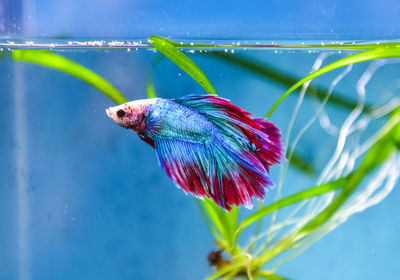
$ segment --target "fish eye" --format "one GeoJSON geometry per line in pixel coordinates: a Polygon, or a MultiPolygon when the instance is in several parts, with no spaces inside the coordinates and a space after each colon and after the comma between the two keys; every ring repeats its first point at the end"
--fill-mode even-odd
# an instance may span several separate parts
{"type": "Polygon", "coordinates": [[[121,110],[118,110],[116,114],[117,114],[117,116],[121,118],[125,116],[126,114],[126,113],[123,109],[119,109],[121,110]]]}

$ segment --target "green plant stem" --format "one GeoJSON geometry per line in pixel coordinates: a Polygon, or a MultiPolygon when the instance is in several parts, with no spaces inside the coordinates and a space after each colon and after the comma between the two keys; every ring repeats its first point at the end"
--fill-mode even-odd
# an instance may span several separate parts
{"type": "Polygon", "coordinates": [[[239,260],[241,261],[236,261],[230,264],[225,266],[210,276],[205,279],[208,280],[213,280],[223,276],[230,273],[231,271],[235,270],[239,272],[241,271],[245,271],[247,270],[248,260],[239,260]]]}
{"type": "Polygon", "coordinates": [[[253,223],[257,221],[267,215],[273,212],[282,208],[298,202],[304,200],[332,191],[336,189],[341,188],[347,177],[343,177],[334,181],[317,186],[300,192],[277,201],[269,205],[262,208],[248,217],[243,220],[239,225],[234,235],[232,244],[236,244],[238,238],[242,231],[253,223]]]}
{"type": "Polygon", "coordinates": [[[229,224],[224,215],[221,208],[214,203],[214,202],[207,198],[205,198],[202,202],[203,205],[206,212],[207,212],[208,216],[221,236],[222,237],[219,241],[219,245],[224,249],[229,248],[229,241],[228,236],[230,236],[229,232],[230,230],[229,224]]]}
{"type": "Polygon", "coordinates": [[[223,276],[222,280],[228,280],[232,278],[233,277],[237,276],[238,273],[240,273],[240,269],[233,269],[235,270],[231,270],[230,272],[223,276]]]}
{"type": "Polygon", "coordinates": [[[373,49],[352,55],[343,58],[336,61],[325,66],[305,77],[297,82],[292,86],[276,101],[268,112],[265,117],[269,118],[282,101],[291,93],[301,86],[306,82],[311,80],[323,74],[341,67],[361,62],[366,61],[383,58],[400,57],[400,46],[396,45],[395,47],[381,47],[373,49]]]}
{"type": "Polygon", "coordinates": [[[202,216],[207,226],[210,230],[214,237],[217,241],[220,244],[224,244],[225,241],[224,241],[219,233],[219,232],[215,226],[215,224],[210,221],[209,212],[207,212],[203,204],[197,199],[195,199],[195,201],[199,208],[202,216]]]}
{"type": "Polygon", "coordinates": [[[271,280],[288,280],[290,279],[277,275],[277,274],[266,271],[257,271],[255,274],[256,277],[258,277],[271,280]]]}
{"type": "MultiPolygon", "coordinates": [[[[252,235],[250,244],[248,246],[246,251],[249,252],[250,252],[253,250],[261,231],[263,223],[263,219],[259,219],[256,224],[255,231],[254,229],[254,234],[252,235]]],[[[258,210],[260,210],[263,206],[263,202],[261,201],[259,201],[258,204],[258,210]]]]}

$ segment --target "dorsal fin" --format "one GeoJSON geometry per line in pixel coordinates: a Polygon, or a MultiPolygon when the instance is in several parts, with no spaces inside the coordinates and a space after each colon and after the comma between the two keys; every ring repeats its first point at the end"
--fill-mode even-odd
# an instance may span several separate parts
{"type": "Polygon", "coordinates": [[[229,100],[213,95],[187,95],[187,96],[172,100],[175,102],[192,109],[204,116],[221,130],[221,132],[228,136],[245,148],[249,150],[255,150],[261,148],[260,138],[271,142],[271,144],[276,143],[281,149],[280,136],[279,130],[271,123],[260,118],[255,118],[248,112],[232,104],[229,100]],[[268,129],[264,129],[265,125],[268,129]]]}

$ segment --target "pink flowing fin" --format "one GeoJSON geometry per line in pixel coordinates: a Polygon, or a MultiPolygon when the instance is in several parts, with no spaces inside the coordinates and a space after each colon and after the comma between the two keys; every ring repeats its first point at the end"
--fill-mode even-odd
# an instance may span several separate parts
{"type": "Polygon", "coordinates": [[[231,205],[244,205],[250,209],[252,205],[252,196],[262,199],[265,195],[265,186],[271,184],[268,178],[256,170],[250,169],[244,164],[238,163],[221,147],[216,143],[203,144],[194,142],[162,138],[156,138],[155,145],[160,166],[165,170],[170,179],[176,183],[182,190],[195,196],[201,198],[205,196],[211,198],[221,207],[227,210],[231,210],[231,205]]]}

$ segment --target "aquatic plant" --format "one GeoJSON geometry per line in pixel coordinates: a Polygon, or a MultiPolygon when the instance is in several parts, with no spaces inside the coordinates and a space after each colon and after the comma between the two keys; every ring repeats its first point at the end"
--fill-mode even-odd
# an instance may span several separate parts
{"type": "MultiPolygon", "coordinates": [[[[297,104],[286,137],[288,162],[282,166],[280,180],[276,189],[276,200],[267,199],[265,205],[261,203],[256,211],[243,213],[244,218],[239,220],[239,208],[235,207],[229,212],[223,210],[210,199],[196,200],[207,225],[217,242],[218,249],[209,254],[210,263],[216,268],[216,272],[207,279],[243,277],[250,279],[260,278],[269,279],[286,279],[276,273],[281,264],[301,253],[320,238],[335,228],[356,213],[378,203],[389,194],[397,181],[399,174],[398,168],[400,161],[397,150],[400,146],[400,103],[396,98],[383,106],[365,106],[365,87],[375,71],[390,62],[389,60],[376,60],[360,78],[357,84],[358,101],[354,103],[334,93],[335,86],[350,71],[352,64],[370,60],[400,57],[400,44],[325,46],[321,48],[347,48],[361,51],[347,56],[321,68],[323,57],[316,61],[312,73],[292,85],[268,111],[266,118],[270,118],[281,102],[290,94],[301,87],[297,104]],[[288,166],[293,157],[297,142],[310,125],[323,114],[325,105],[329,102],[335,106],[341,106],[350,110],[349,115],[338,130],[336,150],[318,177],[316,184],[297,193],[281,198],[282,186],[288,166]],[[317,91],[320,104],[314,117],[307,122],[289,146],[290,133],[303,98],[310,88],[310,80],[340,67],[346,67],[332,82],[328,90],[311,88],[311,92],[317,91]],[[385,123],[379,131],[361,143],[359,137],[371,122],[379,118],[385,119],[385,123]],[[240,239],[242,233],[253,225],[256,226],[247,243],[240,239]],[[278,219],[278,211],[291,205],[291,210],[284,219],[278,219]],[[266,230],[262,230],[262,224],[267,217],[271,218],[270,225],[266,230]]],[[[118,104],[125,102],[121,94],[91,72],[81,68],[75,63],[50,52],[15,50],[12,54],[13,59],[37,63],[66,72],[94,85],[118,104]]],[[[187,73],[209,93],[216,94],[215,90],[202,70],[185,54],[178,48],[214,47],[209,45],[181,44],[159,37],[150,37],[154,48],[158,50],[187,73]]],[[[273,73],[265,71],[265,65],[236,59],[235,63],[246,64],[248,71],[262,73],[270,78],[273,73]]],[[[150,75],[147,81],[148,94],[152,97],[156,95],[150,75]]],[[[213,53],[211,57],[222,57],[213,53]]]]}

